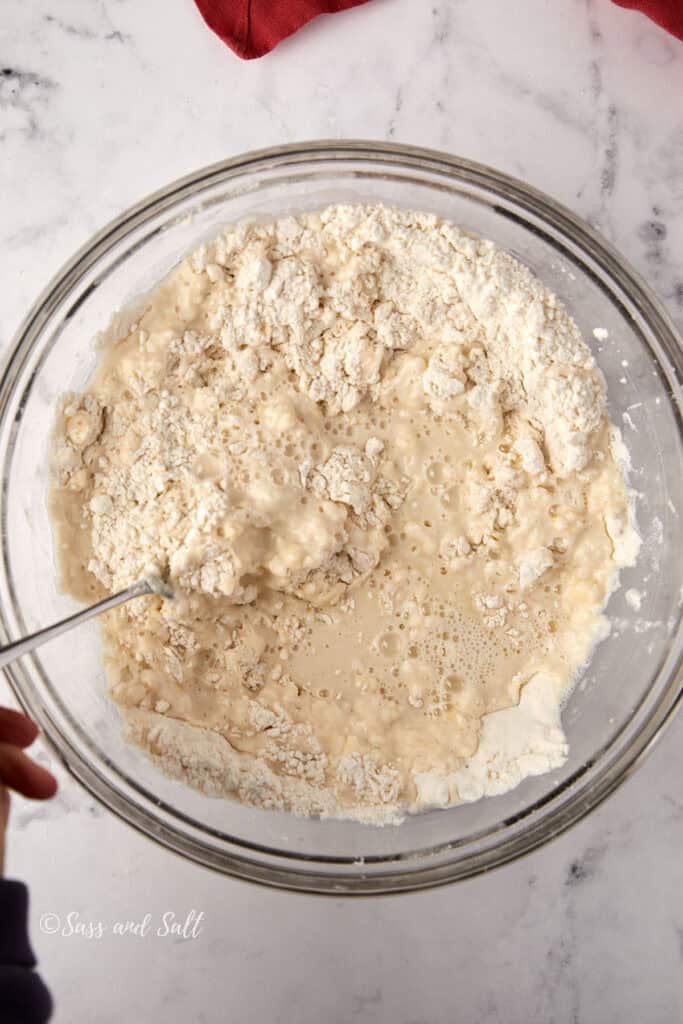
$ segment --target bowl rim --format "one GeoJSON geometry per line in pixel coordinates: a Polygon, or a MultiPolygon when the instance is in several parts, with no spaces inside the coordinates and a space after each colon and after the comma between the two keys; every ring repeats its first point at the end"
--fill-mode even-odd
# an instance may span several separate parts
{"type": "MultiPolygon", "coordinates": [[[[680,644],[674,659],[667,657],[659,670],[668,674],[667,686],[628,745],[609,760],[608,755],[628,728],[628,723],[598,755],[606,763],[602,774],[588,779],[580,790],[536,821],[532,816],[582,779],[590,766],[582,766],[567,781],[527,807],[515,819],[530,820],[525,830],[495,840],[492,846],[454,861],[420,866],[412,853],[377,858],[389,870],[361,875],[335,874],[312,867],[355,863],[351,860],[295,854],[227,836],[234,849],[225,853],[150,816],[150,810],[130,803],[122,792],[71,745],[36,696],[21,661],[2,670],[21,706],[40,723],[46,742],[67,770],[89,793],[133,827],[179,855],[232,876],[276,888],[333,895],[370,895],[421,890],[466,878],[518,859],[570,828],[608,797],[635,769],[655,743],[683,698],[683,649],[680,644]],[[281,862],[272,864],[251,859],[243,850],[270,854],[281,862]],[[405,870],[410,859],[415,866],[405,870]]],[[[15,387],[46,322],[80,280],[118,242],[135,229],[204,188],[257,172],[304,164],[363,160],[397,169],[409,167],[489,189],[539,218],[591,259],[626,294],[657,339],[668,360],[668,367],[657,360],[671,387],[671,399],[677,410],[680,431],[683,402],[683,343],[665,307],[638,272],[593,227],[550,196],[516,178],[485,165],[436,150],[390,142],[366,140],[315,140],[259,149],[213,163],[173,181],[129,207],[99,230],[56,272],[29,309],[15,333],[0,366],[0,422],[4,419],[15,387]]],[[[6,571],[6,479],[2,480],[2,547],[0,573],[3,592],[13,595],[6,571]]],[[[0,602],[0,632],[9,639],[4,607],[0,602]]],[[[135,787],[148,803],[160,806],[142,787],[135,787]]],[[[193,824],[172,808],[167,808],[175,818],[193,824]]],[[[426,858],[434,848],[418,851],[426,858]]]]}

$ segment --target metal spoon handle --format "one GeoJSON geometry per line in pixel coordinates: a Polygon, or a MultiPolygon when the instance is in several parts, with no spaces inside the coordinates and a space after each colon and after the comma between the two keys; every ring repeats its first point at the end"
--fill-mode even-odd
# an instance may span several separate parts
{"type": "Polygon", "coordinates": [[[148,579],[144,579],[124,590],[107,598],[52,625],[4,646],[0,646],[0,668],[4,667],[17,658],[31,651],[50,640],[99,615],[133,598],[152,593],[155,589],[148,579]]]}

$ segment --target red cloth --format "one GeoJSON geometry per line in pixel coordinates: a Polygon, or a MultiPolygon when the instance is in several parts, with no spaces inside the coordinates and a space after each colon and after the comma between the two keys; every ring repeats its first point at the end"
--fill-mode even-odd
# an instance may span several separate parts
{"type": "MultiPolygon", "coordinates": [[[[239,56],[245,59],[257,58],[269,52],[281,41],[320,14],[334,13],[368,2],[368,0],[194,0],[208,26],[239,56]]],[[[671,33],[683,39],[683,0],[612,0],[621,7],[640,10],[671,33]]]]}
{"type": "Polygon", "coordinates": [[[619,6],[630,9],[639,10],[645,14],[669,32],[683,40],[683,0],[612,0],[619,6]]]}
{"type": "Polygon", "coordinates": [[[369,0],[195,0],[201,14],[208,26],[239,56],[245,59],[257,58],[267,53],[286,37],[292,34],[318,15],[339,12],[367,2],[369,0]]]}

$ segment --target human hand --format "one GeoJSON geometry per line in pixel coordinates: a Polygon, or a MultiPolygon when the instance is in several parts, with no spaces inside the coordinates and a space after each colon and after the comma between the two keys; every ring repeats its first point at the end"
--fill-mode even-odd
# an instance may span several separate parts
{"type": "Polygon", "coordinates": [[[10,801],[9,790],[13,790],[31,799],[46,799],[52,797],[56,791],[57,783],[51,773],[34,762],[24,753],[24,749],[32,744],[38,734],[38,728],[28,717],[14,710],[0,707],[0,877],[3,872],[4,863],[5,837],[10,801]]]}

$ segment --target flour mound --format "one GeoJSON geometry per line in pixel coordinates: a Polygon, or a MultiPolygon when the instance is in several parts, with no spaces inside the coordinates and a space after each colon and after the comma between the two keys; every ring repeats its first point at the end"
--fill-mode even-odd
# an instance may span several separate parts
{"type": "Polygon", "coordinates": [[[65,586],[83,600],[123,588],[151,573],[170,579],[175,601],[153,597],[118,608],[103,623],[110,691],[128,723],[129,735],[169,773],[210,794],[227,795],[265,807],[378,822],[398,821],[406,808],[447,805],[506,790],[527,775],[559,767],[567,753],[559,715],[560,701],[603,629],[601,611],[618,569],[638,554],[628,495],[615,458],[601,375],[570,314],[527,268],[496,247],[428,214],[376,206],[339,205],[296,217],[235,225],[192,254],[128,317],[118,317],[105,338],[103,361],[85,393],[66,396],[60,407],[52,462],[53,510],[65,586]]]}

